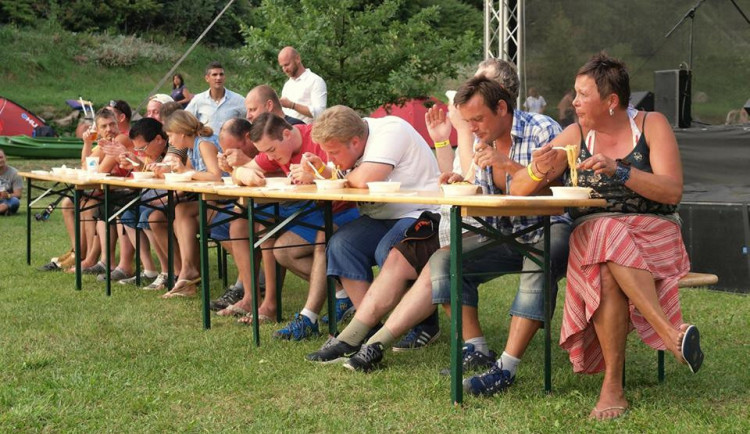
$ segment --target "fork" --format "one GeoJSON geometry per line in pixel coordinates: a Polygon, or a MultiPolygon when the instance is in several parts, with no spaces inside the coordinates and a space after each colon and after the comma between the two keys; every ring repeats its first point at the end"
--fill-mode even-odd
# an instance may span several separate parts
{"type": "Polygon", "coordinates": [[[324,180],[326,178],[322,176],[312,163],[308,159],[307,163],[311,168],[316,178],[324,180]]]}

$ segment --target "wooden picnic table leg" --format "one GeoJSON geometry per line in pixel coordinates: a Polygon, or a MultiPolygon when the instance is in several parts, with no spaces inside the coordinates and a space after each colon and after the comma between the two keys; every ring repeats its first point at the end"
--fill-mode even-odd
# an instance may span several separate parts
{"type": "Polygon", "coordinates": [[[200,263],[201,278],[202,300],[202,307],[203,325],[204,329],[211,329],[211,322],[209,306],[210,302],[210,276],[208,260],[208,243],[206,202],[203,197],[203,195],[199,195],[199,241],[200,263]]]}
{"type": "Polygon", "coordinates": [[[451,399],[454,405],[461,405],[463,398],[462,377],[463,373],[462,366],[462,289],[461,285],[462,275],[462,237],[461,224],[462,220],[460,206],[451,206],[450,233],[451,240],[450,250],[451,307],[451,399]]]}
{"type": "MultiPolygon", "coordinates": [[[[255,204],[254,199],[250,198],[247,205],[247,215],[250,253],[249,260],[249,264],[251,272],[251,282],[242,282],[246,291],[251,291],[252,308],[253,316],[252,326],[253,330],[253,339],[256,346],[260,346],[258,305],[257,290],[256,292],[258,277],[256,271],[256,261],[255,232],[255,204]]],[[[260,244],[257,248],[259,253],[262,250],[260,244]]]]}

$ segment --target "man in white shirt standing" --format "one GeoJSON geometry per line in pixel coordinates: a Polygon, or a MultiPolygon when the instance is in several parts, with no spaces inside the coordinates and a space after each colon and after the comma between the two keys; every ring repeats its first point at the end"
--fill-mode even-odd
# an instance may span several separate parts
{"type": "Polygon", "coordinates": [[[240,95],[224,87],[225,77],[225,71],[221,64],[217,62],[213,62],[207,65],[205,79],[209,85],[209,89],[194,96],[188,105],[185,110],[196,116],[200,122],[211,127],[216,132],[220,131],[221,127],[225,121],[234,118],[246,118],[246,111],[244,103],[244,98],[240,95]]]}
{"type": "Polygon", "coordinates": [[[319,76],[303,66],[299,53],[292,46],[286,46],[279,52],[278,61],[283,71],[290,78],[283,86],[280,102],[286,115],[299,119],[309,124],[327,108],[327,89],[325,81],[319,76]]]}

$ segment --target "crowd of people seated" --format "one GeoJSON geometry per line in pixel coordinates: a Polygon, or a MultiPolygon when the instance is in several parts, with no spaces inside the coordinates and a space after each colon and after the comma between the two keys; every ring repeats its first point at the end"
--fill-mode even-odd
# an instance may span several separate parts
{"type": "MultiPolygon", "coordinates": [[[[629,78],[625,64],[603,53],[596,54],[577,72],[571,102],[576,120],[564,128],[545,114],[522,111],[517,106],[519,80],[514,64],[493,58],[481,63],[476,74],[459,87],[447,113],[434,107],[425,116],[435,152],[408,122],[396,117],[364,118],[344,105],[328,107],[325,81],[304,66],[296,49],[287,46],[279,52],[279,64],[289,78],[280,96],[267,84],[250,89],[245,98],[224,87],[225,69],[218,63],[209,64],[204,74],[209,89],[196,95],[187,91],[181,75],[175,75],[173,95],[156,95],[148,103],[146,117],[132,123],[128,103],[117,100],[97,112],[94,126],[83,135],[82,165],[96,157],[99,172],[122,176],[141,171],[190,173],[196,181],[218,181],[229,175],[238,185],[263,186],[270,175],[287,176],[296,184],[311,184],[316,176],[344,175],[350,187],[367,188],[368,181],[397,180],[405,190],[439,191],[440,184],[462,182],[477,184],[482,194],[547,195],[551,186],[585,186],[607,202],[605,208],[576,208],[553,218],[547,244],[543,229],[529,230],[542,219],[537,216],[488,217],[484,224],[504,233],[520,233],[516,243],[542,252],[546,243],[550,249],[554,302],[558,281],[567,276],[560,341],[576,372],[604,372],[600,395],[589,416],[602,421],[622,416],[629,406],[622,385],[626,335],[633,327],[647,346],[667,350],[696,373],[703,360],[698,329],[682,319],[676,282],[690,270],[675,209],[682,196],[682,171],[676,140],[663,114],[640,112],[629,106],[629,78]],[[448,140],[453,128],[458,132],[455,152],[448,140]],[[572,162],[565,145],[576,144],[572,162]]],[[[275,338],[298,341],[320,336],[320,321],[351,322],[305,358],[313,363],[340,363],[354,371],[369,372],[381,366],[387,348],[409,352],[427,346],[439,337],[438,304],[450,316],[450,208],[415,204],[333,202],[334,233],[326,247],[322,230],[323,213],[313,205],[283,203],[278,210],[282,218],[306,208],[310,212],[265,244],[261,262],[266,288],[274,288],[285,272],[277,275],[277,263],[308,283],[307,300],[287,324],[273,332],[275,338]],[[336,280],[336,318],[320,318],[329,277],[336,280]]],[[[463,242],[462,319],[464,390],[474,395],[489,396],[505,391],[517,381],[519,364],[533,336],[544,324],[544,284],[538,263],[505,244],[492,243],[484,236],[465,232],[463,242]],[[490,349],[479,319],[479,285],[509,271],[522,273],[510,313],[509,329],[504,349],[499,354],[490,349]]],[[[105,278],[104,252],[120,253],[110,278],[124,284],[135,284],[133,256],[139,254],[143,266],[142,289],[164,291],[163,298],[195,296],[201,278],[198,256],[198,204],[194,194],[180,193],[174,211],[175,259],[167,262],[167,220],[162,192],[154,190],[136,215],[131,209],[119,216],[111,245],[104,245],[101,191],[91,191],[82,202],[81,252],[75,252],[73,203],[63,203],[64,217],[72,248],[42,268],[69,270],[76,255],[82,259],[83,272],[105,278]],[[172,288],[165,287],[169,266],[177,279],[172,288]],[[141,252],[133,251],[139,233],[141,252]]],[[[251,288],[251,254],[247,219],[229,219],[234,203],[215,203],[207,218],[218,223],[211,234],[234,257],[239,279],[210,305],[219,316],[235,317],[242,323],[252,322],[251,296],[262,297],[260,288],[251,288]]],[[[269,289],[258,308],[259,322],[275,322],[278,314],[275,294],[269,289]]],[[[125,188],[112,193],[125,202],[136,193],[125,188]]]]}

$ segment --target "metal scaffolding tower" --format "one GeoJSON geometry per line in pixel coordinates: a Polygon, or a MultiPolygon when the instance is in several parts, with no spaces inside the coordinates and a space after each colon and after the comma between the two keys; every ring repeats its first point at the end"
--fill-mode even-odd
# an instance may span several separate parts
{"type": "Polygon", "coordinates": [[[516,64],[522,84],[524,83],[525,73],[523,66],[524,56],[524,36],[523,29],[525,0],[485,0],[484,48],[485,58],[500,58],[504,60],[511,61],[516,64]]]}

